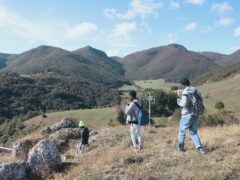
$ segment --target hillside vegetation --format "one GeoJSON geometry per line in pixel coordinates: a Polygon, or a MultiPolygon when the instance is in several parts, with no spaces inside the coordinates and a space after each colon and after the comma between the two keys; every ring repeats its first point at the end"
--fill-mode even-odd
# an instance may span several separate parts
{"type": "Polygon", "coordinates": [[[236,113],[240,113],[240,108],[239,104],[240,100],[240,76],[239,74],[235,76],[235,77],[213,83],[207,83],[203,85],[198,87],[200,91],[201,91],[205,98],[205,103],[209,111],[216,111],[215,106],[216,102],[221,101],[225,104],[225,109],[236,113]]]}
{"type": "Polygon", "coordinates": [[[97,107],[112,106],[118,103],[119,99],[119,95],[118,92],[108,87],[101,84],[72,77],[61,76],[52,74],[50,75],[22,76],[15,74],[0,74],[0,116],[1,122],[14,117],[20,117],[26,119],[30,118],[39,114],[52,111],[59,111],[77,109],[81,108],[83,109],[97,107]]]}
{"type": "Polygon", "coordinates": [[[207,73],[199,77],[198,77],[192,81],[193,84],[198,85],[202,85],[200,84],[215,82],[223,80],[227,78],[230,78],[240,73],[240,63],[235,63],[237,64],[233,64],[223,67],[219,68],[213,71],[207,73]]]}

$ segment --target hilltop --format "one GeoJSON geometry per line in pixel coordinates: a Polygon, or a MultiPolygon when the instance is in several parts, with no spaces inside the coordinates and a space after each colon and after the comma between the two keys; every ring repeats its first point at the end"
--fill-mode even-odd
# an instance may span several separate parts
{"type": "Polygon", "coordinates": [[[211,59],[216,63],[222,66],[223,66],[236,63],[240,63],[240,50],[237,51],[229,55],[213,52],[203,52],[199,54],[201,54],[211,59]]]}
{"type": "Polygon", "coordinates": [[[72,76],[91,81],[110,85],[114,86],[121,83],[121,82],[125,81],[123,77],[124,71],[122,65],[109,58],[105,53],[91,47],[83,48],[72,52],[59,48],[48,46],[40,46],[30,50],[17,55],[7,62],[7,65],[0,72],[13,72],[23,74],[29,74],[50,73],[56,73],[60,75],[67,76],[72,76]]]}
{"type": "Polygon", "coordinates": [[[122,62],[126,71],[126,77],[136,80],[155,79],[164,79],[170,81],[177,82],[184,77],[187,77],[191,79],[205,73],[210,71],[219,67],[216,63],[207,57],[195,52],[187,50],[184,46],[176,44],[170,44],[170,45],[153,48],[133,53],[123,58],[122,62]]]}

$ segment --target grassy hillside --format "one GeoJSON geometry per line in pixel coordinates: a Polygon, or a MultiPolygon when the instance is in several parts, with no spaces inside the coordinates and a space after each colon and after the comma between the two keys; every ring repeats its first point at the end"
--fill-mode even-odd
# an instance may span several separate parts
{"type": "Polygon", "coordinates": [[[175,83],[170,83],[164,82],[166,81],[162,79],[158,79],[156,80],[148,80],[138,81],[134,81],[135,84],[140,87],[144,89],[149,89],[147,88],[156,89],[162,89],[168,91],[169,91],[172,86],[179,86],[179,84],[175,83]]]}
{"type": "MultiPolygon", "coordinates": [[[[144,149],[136,152],[131,149],[131,143],[129,133],[129,126],[109,128],[100,130],[98,135],[90,138],[90,151],[83,156],[77,156],[75,147],[79,140],[72,140],[69,149],[61,154],[64,164],[68,165],[66,169],[62,172],[53,174],[49,179],[122,179],[173,179],[238,179],[240,176],[240,167],[239,145],[240,127],[237,125],[233,126],[229,126],[210,128],[205,128],[199,129],[199,133],[206,155],[202,156],[196,151],[190,138],[187,135],[186,142],[186,153],[179,153],[176,149],[177,145],[178,127],[166,128],[143,128],[144,149]]],[[[0,161],[14,161],[9,157],[5,157],[0,155],[0,161]]]]}
{"type": "Polygon", "coordinates": [[[169,91],[172,86],[179,86],[179,84],[177,83],[169,83],[162,79],[158,79],[154,80],[148,80],[134,81],[134,84],[130,85],[124,85],[118,89],[125,91],[123,90],[137,90],[138,88],[145,89],[162,89],[168,91],[169,91]]]}
{"type": "Polygon", "coordinates": [[[223,80],[227,78],[230,78],[234,76],[239,73],[240,73],[240,63],[236,63],[238,64],[234,64],[219,68],[215,70],[205,74],[193,80],[192,83],[196,85],[200,85],[205,83],[208,82],[215,82],[223,80]]]}
{"type": "Polygon", "coordinates": [[[50,113],[46,114],[48,118],[42,118],[42,116],[38,116],[29,120],[23,123],[27,127],[26,131],[32,127],[36,126],[38,130],[44,127],[53,125],[54,124],[60,120],[64,118],[69,117],[76,118],[79,122],[79,120],[83,120],[87,126],[93,126],[99,128],[107,127],[108,125],[109,120],[113,119],[114,120],[115,120],[117,115],[116,108],[101,108],[97,109],[77,110],[70,111],[66,111],[50,113]]]}
{"type": "Polygon", "coordinates": [[[240,75],[237,75],[233,78],[232,78],[217,82],[213,83],[208,83],[201,86],[199,86],[199,90],[206,96],[208,96],[205,99],[205,103],[208,109],[212,111],[215,111],[215,107],[214,109],[215,104],[217,101],[221,101],[225,104],[226,110],[229,110],[235,112],[240,112],[240,108],[239,104],[240,100],[240,75]]]}
{"type": "MultiPolygon", "coordinates": [[[[221,101],[225,104],[226,108],[226,110],[232,111],[238,113],[240,113],[240,108],[239,104],[240,100],[240,75],[236,75],[236,76],[225,79],[218,82],[212,83],[205,83],[204,85],[198,86],[197,87],[205,98],[205,104],[207,108],[207,110],[211,112],[215,112],[216,111],[215,107],[215,103],[219,101],[221,101]]],[[[157,79],[159,80],[154,80],[134,81],[134,82],[137,86],[142,88],[145,89],[149,88],[156,89],[163,89],[167,91],[170,90],[171,86],[179,86],[179,84],[177,83],[168,83],[161,79],[157,79]]],[[[131,86],[127,85],[121,88],[128,90],[136,88],[137,87],[133,85],[131,86]]]]}

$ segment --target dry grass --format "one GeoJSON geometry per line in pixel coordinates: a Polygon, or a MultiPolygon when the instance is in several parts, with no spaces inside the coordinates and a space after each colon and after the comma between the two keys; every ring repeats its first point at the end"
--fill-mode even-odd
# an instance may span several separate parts
{"type": "Polygon", "coordinates": [[[228,126],[212,128],[204,128],[199,130],[199,132],[202,142],[207,153],[205,156],[200,156],[194,147],[188,135],[186,139],[186,147],[187,151],[183,154],[176,151],[178,130],[177,128],[161,128],[157,129],[153,128],[149,129],[145,128],[143,132],[144,142],[144,149],[139,152],[135,152],[129,147],[131,146],[128,127],[117,127],[106,130],[102,130],[100,133],[100,138],[95,142],[91,143],[92,150],[83,156],[77,157],[72,149],[65,154],[72,158],[67,159],[66,162],[75,164],[70,168],[66,170],[61,174],[55,174],[55,179],[240,179],[240,157],[239,152],[240,146],[240,142],[239,138],[240,134],[240,127],[236,125],[232,126],[228,126]]]}
{"type": "Polygon", "coordinates": [[[0,164],[4,162],[15,162],[15,160],[11,154],[12,153],[0,153],[0,164]]]}

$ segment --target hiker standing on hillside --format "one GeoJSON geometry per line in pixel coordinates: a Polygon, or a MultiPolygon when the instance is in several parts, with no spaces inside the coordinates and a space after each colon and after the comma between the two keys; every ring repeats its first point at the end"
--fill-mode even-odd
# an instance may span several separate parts
{"type": "Polygon", "coordinates": [[[81,120],[80,119],[79,126],[81,129],[81,137],[80,144],[78,148],[78,152],[80,151],[81,154],[85,153],[86,151],[87,153],[88,147],[89,131],[87,127],[85,127],[85,125],[83,121],[81,120]]]}
{"type": "Polygon", "coordinates": [[[183,152],[185,151],[184,146],[184,142],[187,129],[189,129],[190,135],[196,148],[197,148],[200,154],[204,155],[205,153],[202,148],[201,142],[199,137],[197,133],[198,121],[198,115],[204,111],[204,107],[202,102],[202,98],[200,93],[194,87],[190,86],[190,82],[188,79],[184,79],[179,83],[181,83],[183,91],[178,91],[178,95],[179,97],[177,100],[177,104],[182,107],[180,123],[179,127],[178,148],[179,152],[183,152]],[[193,104],[193,97],[195,102],[200,101],[201,101],[200,104],[193,104]]]}
{"type": "Polygon", "coordinates": [[[140,126],[138,120],[138,116],[140,109],[138,108],[143,106],[143,104],[141,100],[137,98],[137,94],[136,91],[132,90],[129,93],[130,98],[130,102],[129,103],[126,107],[125,109],[125,113],[127,116],[127,123],[130,123],[130,132],[131,138],[133,145],[134,148],[137,149],[141,150],[143,147],[142,142],[141,125],[140,126]],[[138,146],[136,141],[136,140],[138,140],[138,146]]]}

